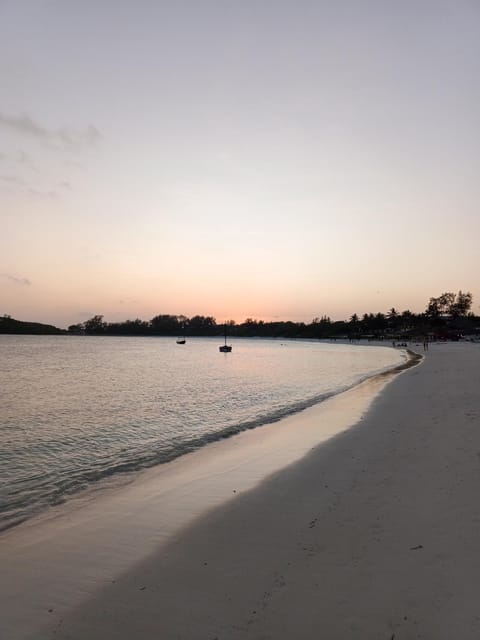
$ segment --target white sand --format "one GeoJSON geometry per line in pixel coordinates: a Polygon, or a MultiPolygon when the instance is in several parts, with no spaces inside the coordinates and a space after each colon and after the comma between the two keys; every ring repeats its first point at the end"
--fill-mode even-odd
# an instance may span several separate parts
{"type": "Polygon", "coordinates": [[[278,424],[245,434],[146,474],[134,483],[113,493],[109,492],[78,509],[60,510],[59,516],[12,530],[1,537],[0,638],[129,639],[201,639],[380,638],[471,639],[480,637],[480,609],[477,590],[480,579],[480,508],[477,494],[480,483],[480,347],[462,343],[431,346],[425,362],[397,377],[375,400],[369,411],[353,428],[325,441],[329,429],[341,429],[368,407],[371,391],[350,392],[278,424]],[[262,482],[264,474],[302,458],[262,482]],[[205,508],[219,504],[204,516],[205,508]]]}

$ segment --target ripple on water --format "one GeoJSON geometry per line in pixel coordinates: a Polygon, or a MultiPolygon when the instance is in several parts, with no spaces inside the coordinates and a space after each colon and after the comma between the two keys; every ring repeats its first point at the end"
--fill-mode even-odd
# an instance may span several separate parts
{"type": "Polygon", "coordinates": [[[3,472],[0,492],[0,528],[16,523],[52,504],[57,504],[70,495],[104,478],[165,462],[215,440],[280,418],[351,386],[366,377],[402,363],[402,353],[383,347],[356,347],[303,341],[237,340],[232,353],[227,356],[218,353],[218,340],[201,338],[188,340],[182,348],[169,338],[127,338],[52,336],[0,336],[0,397],[2,409],[0,428],[0,466],[3,472]]]}

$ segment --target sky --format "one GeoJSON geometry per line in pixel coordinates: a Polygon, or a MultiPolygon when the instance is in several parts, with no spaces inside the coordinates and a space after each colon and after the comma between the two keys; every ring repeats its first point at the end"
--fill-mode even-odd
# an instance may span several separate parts
{"type": "Polygon", "coordinates": [[[474,313],[480,313],[480,0],[173,0],[0,0],[0,314],[65,327],[100,313],[109,322],[138,318],[148,320],[159,313],[214,316],[218,321],[254,319],[305,321],[325,315],[337,320],[392,308],[422,312],[431,297],[446,291],[472,291],[474,313]]]}

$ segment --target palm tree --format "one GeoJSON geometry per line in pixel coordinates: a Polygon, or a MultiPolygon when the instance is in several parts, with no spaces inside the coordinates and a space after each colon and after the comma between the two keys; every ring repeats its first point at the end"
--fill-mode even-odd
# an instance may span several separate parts
{"type": "Polygon", "coordinates": [[[398,318],[399,316],[397,311],[393,306],[388,312],[387,314],[388,324],[393,329],[397,327],[398,322],[398,318]]]}

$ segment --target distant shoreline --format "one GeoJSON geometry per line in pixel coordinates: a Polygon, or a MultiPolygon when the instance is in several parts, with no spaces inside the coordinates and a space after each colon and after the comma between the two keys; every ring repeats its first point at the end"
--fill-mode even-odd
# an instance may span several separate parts
{"type": "Polygon", "coordinates": [[[265,321],[248,318],[242,323],[237,323],[232,320],[219,324],[214,317],[197,315],[190,318],[183,315],[161,314],[149,320],[134,319],[117,322],[106,322],[103,315],[95,315],[86,321],[71,325],[65,330],[52,325],[17,320],[7,315],[0,317],[0,334],[8,334],[112,336],[126,337],[130,336],[197,337],[218,337],[228,333],[229,338],[247,337],[252,338],[319,339],[359,341],[357,340],[389,340],[402,342],[414,340],[428,341],[447,340],[458,341],[465,336],[480,337],[480,318],[469,312],[467,306],[460,312],[460,306],[453,305],[452,315],[445,313],[439,305],[433,305],[432,298],[427,312],[417,314],[407,311],[399,313],[392,308],[388,313],[364,314],[361,319],[355,314],[348,320],[333,321],[328,317],[314,318],[310,323],[287,321],[265,321]]]}

